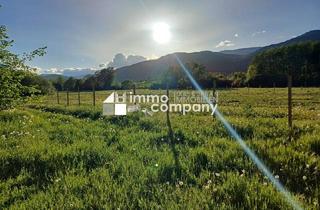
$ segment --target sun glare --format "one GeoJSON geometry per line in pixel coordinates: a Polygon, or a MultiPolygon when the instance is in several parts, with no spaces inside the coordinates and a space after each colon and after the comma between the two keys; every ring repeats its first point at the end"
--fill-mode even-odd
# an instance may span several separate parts
{"type": "Polygon", "coordinates": [[[169,25],[163,22],[158,22],[160,23],[155,23],[153,27],[153,37],[154,41],[155,41],[160,44],[165,44],[169,42],[171,38],[171,34],[169,25]]]}

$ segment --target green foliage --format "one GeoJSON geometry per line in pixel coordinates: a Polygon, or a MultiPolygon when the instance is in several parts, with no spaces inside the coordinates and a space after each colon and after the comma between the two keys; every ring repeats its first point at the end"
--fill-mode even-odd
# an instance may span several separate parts
{"type": "Polygon", "coordinates": [[[32,72],[28,71],[23,71],[25,72],[18,72],[23,75],[21,82],[22,87],[26,87],[22,93],[23,96],[31,96],[35,94],[49,94],[54,92],[54,88],[51,82],[32,72]]]}
{"type": "Polygon", "coordinates": [[[69,91],[73,90],[76,90],[78,86],[77,85],[77,80],[72,77],[68,78],[64,83],[63,86],[65,90],[71,90],[69,91]]]}
{"type": "Polygon", "coordinates": [[[299,85],[320,86],[320,42],[302,42],[300,43],[267,50],[257,55],[253,60],[248,69],[247,76],[247,80],[253,85],[272,86],[274,82],[279,86],[286,86],[286,75],[291,74],[293,77],[294,85],[298,86],[299,85]]]}
{"type": "MultiPolygon", "coordinates": [[[[167,82],[169,86],[169,88],[184,89],[190,89],[193,87],[190,81],[187,76],[181,68],[180,66],[173,66],[168,69],[168,70],[163,76],[161,83],[161,87],[166,87],[167,82]]],[[[212,87],[213,78],[205,68],[203,65],[195,63],[188,63],[187,65],[186,63],[186,67],[190,72],[190,73],[195,79],[197,81],[205,88],[212,87]]]]}
{"type": "Polygon", "coordinates": [[[9,38],[6,33],[6,26],[0,26],[0,91],[0,110],[10,108],[23,99],[24,96],[28,96],[32,95],[36,93],[47,93],[52,89],[49,83],[43,79],[31,72],[34,70],[25,64],[25,61],[30,60],[36,56],[44,56],[46,47],[37,49],[29,54],[24,54],[23,58],[19,58],[15,53],[10,52],[8,48],[14,43],[9,38]]]}
{"type": "Polygon", "coordinates": [[[231,86],[234,87],[244,87],[246,84],[246,73],[242,72],[236,72],[229,75],[229,80],[231,80],[232,81],[231,86]]]}
{"type": "Polygon", "coordinates": [[[114,76],[114,69],[111,67],[107,68],[105,68],[100,70],[96,72],[95,73],[94,77],[95,77],[97,88],[103,90],[112,88],[111,87],[111,86],[114,76]]]}
{"type": "Polygon", "coordinates": [[[134,83],[134,82],[130,80],[126,80],[121,83],[121,88],[123,89],[130,90],[128,89],[133,89],[135,84],[134,83]]]}
{"type": "Polygon", "coordinates": [[[110,89],[114,84],[113,85],[114,73],[114,69],[111,67],[103,69],[96,71],[94,75],[88,76],[82,79],[76,79],[72,77],[69,78],[64,81],[62,77],[59,77],[56,81],[52,82],[56,89],[60,91],[65,90],[73,91],[82,90],[91,90],[94,88],[97,90],[103,90],[110,89]]]}
{"type": "MultiPolygon", "coordinates": [[[[245,73],[241,72],[236,72],[232,74],[228,75],[215,72],[211,72],[207,71],[203,65],[195,63],[187,63],[186,67],[190,72],[190,73],[200,85],[203,88],[224,88],[233,86],[234,87],[242,87],[246,86],[246,78],[245,73]]],[[[180,66],[171,66],[162,76],[160,80],[154,81],[146,88],[157,89],[165,89],[168,82],[169,88],[176,89],[192,89],[193,87],[190,81],[180,66]]]]}
{"type": "Polygon", "coordinates": [[[22,85],[20,84],[22,77],[18,72],[13,71],[0,67],[0,110],[11,108],[14,104],[18,102],[17,100],[20,99],[21,92],[22,90],[22,85]]]}
{"type": "Polygon", "coordinates": [[[52,82],[52,83],[56,90],[61,91],[63,90],[64,82],[64,78],[61,76],[60,75],[57,79],[52,82]]]}

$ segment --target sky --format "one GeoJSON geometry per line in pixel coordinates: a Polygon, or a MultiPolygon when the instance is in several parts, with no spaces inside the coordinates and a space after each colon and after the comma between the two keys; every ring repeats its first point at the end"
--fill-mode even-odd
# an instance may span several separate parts
{"type": "Polygon", "coordinates": [[[10,38],[16,40],[12,50],[17,53],[29,52],[39,47],[47,46],[47,54],[43,57],[34,59],[29,65],[40,68],[42,72],[56,72],[65,69],[96,69],[101,68],[103,64],[116,63],[114,56],[120,53],[135,59],[142,56],[146,59],[153,59],[174,52],[192,52],[206,50],[217,51],[247,47],[263,46],[287,40],[311,30],[320,29],[320,0],[314,0],[178,0],[62,0],[0,0],[0,25],[6,25],[10,38]],[[160,44],[154,41],[152,35],[154,23],[164,22],[170,27],[171,39],[167,44],[160,44]]]}

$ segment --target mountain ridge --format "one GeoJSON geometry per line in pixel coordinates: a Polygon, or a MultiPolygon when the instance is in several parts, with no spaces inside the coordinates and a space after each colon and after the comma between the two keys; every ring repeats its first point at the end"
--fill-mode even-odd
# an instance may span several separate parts
{"type": "Polygon", "coordinates": [[[220,53],[229,54],[245,55],[247,55],[253,53],[262,48],[263,47],[250,47],[246,48],[242,48],[231,50],[226,50],[220,51],[220,53]]]}
{"type": "Polygon", "coordinates": [[[117,69],[115,75],[115,79],[120,82],[126,80],[153,80],[159,78],[171,65],[179,65],[173,55],[175,54],[185,63],[195,62],[204,65],[208,71],[213,72],[231,73],[234,72],[245,72],[253,57],[258,53],[268,49],[304,41],[320,41],[320,30],[312,30],[294,38],[278,43],[262,47],[257,47],[243,48],[232,50],[226,50],[218,52],[214,52],[206,50],[204,51],[188,53],[180,52],[169,54],[154,60],[150,60],[127,66],[117,69]]]}

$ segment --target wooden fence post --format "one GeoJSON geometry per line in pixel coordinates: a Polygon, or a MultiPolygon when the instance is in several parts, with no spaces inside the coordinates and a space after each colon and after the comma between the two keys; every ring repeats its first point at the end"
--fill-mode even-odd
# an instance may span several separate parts
{"type": "Polygon", "coordinates": [[[69,106],[69,90],[67,88],[67,106],[69,106]]]}
{"type": "Polygon", "coordinates": [[[136,95],[136,84],[134,82],[133,87],[133,95],[136,95]]]}
{"type": "Polygon", "coordinates": [[[78,85],[78,104],[80,107],[80,90],[78,85]]]}
{"type": "Polygon", "coordinates": [[[93,106],[95,106],[96,97],[95,92],[95,83],[93,86],[93,106]]]}
{"type": "Polygon", "coordinates": [[[60,104],[59,97],[59,90],[57,90],[57,103],[60,104]]]}
{"type": "Polygon", "coordinates": [[[170,100],[169,93],[169,85],[167,81],[166,86],[166,94],[168,98],[167,103],[167,108],[168,108],[166,113],[166,117],[168,129],[168,136],[170,139],[170,141],[173,141],[173,132],[170,120],[169,111],[169,98],[170,100]]]}
{"type": "Polygon", "coordinates": [[[289,135],[289,141],[291,141],[292,137],[292,76],[290,73],[288,76],[288,119],[289,135]]]}

